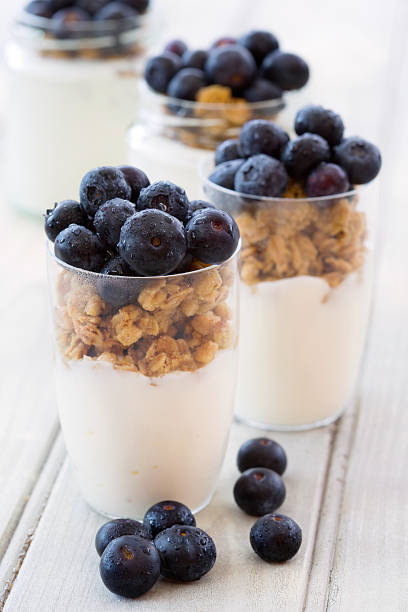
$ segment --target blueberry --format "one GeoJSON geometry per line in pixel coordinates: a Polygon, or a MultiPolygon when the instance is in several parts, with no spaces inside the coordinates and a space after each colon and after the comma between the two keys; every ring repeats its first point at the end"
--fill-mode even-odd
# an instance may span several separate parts
{"type": "Polygon", "coordinates": [[[343,139],[344,125],[340,116],[332,111],[317,105],[308,105],[298,111],[295,118],[295,130],[298,135],[308,132],[318,134],[328,142],[330,146],[338,145],[343,139]]]}
{"type": "Polygon", "coordinates": [[[364,184],[369,182],[375,178],[380,170],[382,161],[380,152],[375,145],[359,137],[349,137],[334,148],[334,161],[342,167],[347,172],[350,182],[354,184],[364,184]]]}
{"type": "Polygon", "coordinates": [[[227,212],[220,210],[211,208],[207,208],[196,212],[189,221],[186,226],[186,231],[188,250],[195,258],[205,263],[212,264],[218,264],[223,262],[233,255],[237,247],[240,236],[238,227],[235,221],[227,212]]]}
{"type": "Polygon", "coordinates": [[[257,64],[260,66],[265,56],[279,48],[279,43],[276,37],[271,32],[265,31],[256,31],[254,30],[241,37],[238,42],[249,50],[252,54],[257,64]]]}
{"type": "Polygon", "coordinates": [[[244,89],[249,86],[254,78],[256,71],[256,65],[252,56],[248,50],[238,45],[225,45],[210,51],[205,67],[205,71],[209,81],[213,83],[230,87],[233,91],[244,89]]]}
{"type": "Polygon", "coordinates": [[[48,238],[49,238],[53,243],[60,232],[71,224],[86,226],[88,219],[79,202],[72,200],[65,200],[55,204],[54,208],[46,211],[45,222],[45,231],[48,238]]]}
{"type": "Polygon", "coordinates": [[[80,187],[80,202],[82,207],[89,218],[93,218],[98,208],[106,201],[118,198],[129,200],[131,196],[131,188],[128,184],[124,175],[118,168],[107,166],[103,166],[91,170],[83,177],[80,187]]]}
{"type": "Polygon", "coordinates": [[[104,244],[113,251],[115,250],[119,241],[121,229],[126,220],[136,212],[135,205],[127,200],[116,198],[106,202],[99,207],[94,218],[94,227],[98,235],[104,244]]]}
{"type": "Polygon", "coordinates": [[[256,78],[253,82],[243,93],[243,96],[248,102],[253,103],[265,101],[275,99],[280,99],[283,94],[282,90],[275,84],[265,79],[261,78],[256,78]]]}
{"type": "Polygon", "coordinates": [[[111,1],[109,0],[76,0],[75,5],[80,8],[86,11],[91,15],[94,15],[101,9],[111,1]]]}
{"type": "Polygon", "coordinates": [[[107,253],[98,237],[87,228],[76,224],[72,224],[59,233],[55,240],[55,246],[54,248],[56,257],[68,264],[74,267],[90,271],[96,272],[100,270],[107,258],[107,253]]]}
{"type": "Polygon", "coordinates": [[[281,506],[285,498],[286,494],[285,486],[282,479],[277,473],[270,469],[261,467],[256,467],[245,471],[239,478],[235,484],[233,492],[236,503],[247,514],[260,516],[274,511],[281,506]]]}
{"type": "Polygon", "coordinates": [[[292,558],[298,551],[301,545],[302,539],[302,531],[298,524],[292,519],[284,515],[276,514],[268,514],[258,519],[252,527],[250,533],[250,542],[253,549],[257,555],[267,562],[283,562],[292,558]]]}
{"type": "Polygon", "coordinates": [[[170,52],[182,57],[183,55],[187,50],[187,46],[184,41],[183,41],[179,39],[174,39],[176,40],[169,41],[166,45],[164,49],[164,52],[170,52]]]}
{"type": "Polygon", "coordinates": [[[240,147],[244,157],[249,157],[261,153],[274,157],[279,158],[282,151],[290,139],[285,131],[277,125],[265,120],[257,119],[246,122],[240,132],[240,147]]]}
{"type": "Polygon", "coordinates": [[[237,458],[238,471],[243,472],[250,468],[263,467],[270,469],[282,476],[287,466],[287,458],[284,449],[276,442],[268,438],[263,437],[251,439],[242,444],[239,450],[237,458]]]}
{"type": "Polygon", "coordinates": [[[296,179],[304,179],[310,171],[322,162],[329,161],[330,157],[330,149],[328,143],[320,135],[305,133],[292,140],[287,144],[282,153],[281,158],[290,176],[296,179]]]}
{"type": "Polygon", "coordinates": [[[125,535],[135,535],[148,540],[151,540],[151,535],[150,533],[143,524],[135,520],[125,518],[123,519],[116,519],[108,522],[101,526],[96,535],[95,540],[95,546],[98,554],[101,556],[107,546],[112,540],[125,535]]]}
{"type": "Polygon", "coordinates": [[[152,588],[160,576],[160,557],[153,543],[135,535],[123,535],[110,542],[105,549],[100,559],[100,574],[103,582],[108,589],[118,595],[129,598],[135,598],[141,596],[152,588]]]}
{"type": "Polygon", "coordinates": [[[184,258],[186,251],[186,239],[183,224],[176,218],[160,210],[148,209],[137,213],[128,219],[122,228],[118,248],[121,256],[134,272],[143,276],[164,275],[174,271],[184,258]]]}
{"type": "Polygon", "coordinates": [[[36,16],[46,18],[51,18],[53,13],[52,9],[51,4],[48,0],[33,0],[26,5],[24,10],[29,13],[36,16]]]}
{"type": "Polygon", "coordinates": [[[221,37],[217,39],[212,43],[211,48],[212,49],[214,49],[222,47],[228,45],[234,45],[238,42],[236,38],[225,36],[226,37],[221,37]]]}
{"type": "Polygon", "coordinates": [[[282,197],[287,189],[288,179],[287,173],[282,163],[275,159],[264,154],[259,154],[251,157],[240,167],[235,176],[235,183],[234,181],[235,190],[241,193],[258,196],[273,197],[282,197]]]}
{"type": "Polygon", "coordinates": [[[143,522],[146,528],[150,531],[153,538],[159,533],[164,530],[175,525],[184,525],[195,526],[196,522],[192,513],[188,507],[181,503],[176,501],[165,500],[155,504],[148,509],[144,517],[143,522]]]}
{"type": "Polygon", "coordinates": [[[349,190],[350,187],[348,177],[345,171],[338,165],[331,163],[321,163],[308,175],[305,186],[305,192],[308,197],[323,197],[343,193],[349,190]]]}
{"type": "Polygon", "coordinates": [[[149,186],[150,182],[146,174],[141,170],[133,166],[123,165],[119,166],[119,170],[123,173],[127,182],[132,189],[130,200],[134,203],[136,203],[139,197],[141,189],[149,186]]]}
{"type": "Polygon", "coordinates": [[[137,205],[138,210],[154,208],[166,212],[171,215],[184,222],[188,211],[189,203],[185,190],[169,181],[158,181],[141,190],[137,205]]]}
{"type": "Polygon", "coordinates": [[[233,160],[242,158],[242,153],[240,149],[240,145],[238,139],[230,139],[226,140],[219,145],[218,146],[215,153],[215,163],[216,165],[233,160]]]}
{"type": "Polygon", "coordinates": [[[194,200],[190,202],[186,219],[186,222],[188,222],[196,212],[197,212],[204,209],[211,208],[215,209],[214,205],[208,202],[201,200],[194,200]]]}
{"type": "Polygon", "coordinates": [[[101,298],[109,304],[118,308],[136,302],[142,287],[142,280],[135,278],[128,278],[133,276],[133,272],[123,260],[117,255],[109,259],[100,272],[102,276],[97,279],[96,284],[97,290],[101,298]],[[125,278],[115,278],[117,277],[127,277],[125,278]]]}
{"type": "Polygon", "coordinates": [[[171,80],[168,86],[167,93],[170,97],[193,101],[196,101],[196,95],[199,90],[207,85],[206,78],[203,71],[195,68],[182,68],[171,80]]]}
{"type": "Polygon", "coordinates": [[[181,61],[178,55],[168,52],[164,53],[164,54],[151,58],[147,63],[145,68],[144,77],[148,85],[154,90],[160,93],[166,93],[169,82],[181,67],[181,61]]]}
{"type": "Polygon", "coordinates": [[[190,50],[186,50],[182,57],[182,61],[183,67],[196,68],[200,70],[204,70],[205,66],[208,56],[208,52],[203,50],[196,50],[194,51],[190,50]]]}
{"type": "Polygon", "coordinates": [[[214,565],[216,560],[216,547],[211,537],[205,531],[193,526],[176,525],[163,531],[156,536],[154,543],[161,559],[161,573],[166,579],[188,582],[198,580],[204,575],[209,572],[214,565]]]}
{"type": "Polygon", "coordinates": [[[150,2],[150,0],[122,0],[123,3],[128,5],[134,9],[138,14],[142,14],[146,12],[149,6],[150,2]]]}
{"type": "Polygon", "coordinates": [[[124,20],[134,18],[138,13],[132,8],[127,4],[123,2],[110,2],[102,8],[95,14],[94,19],[97,21],[124,20]]]}
{"type": "Polygon", "coordinates": [[[309,78],[309,69],[307,63],[301,58],[295,54],[278,51],[274,51],[266,56],[261,67],[261,75],[265,78],[270,80],[279,86],[283,90],[290,90],[299,89],[305,85],[309,78]]]}
{"type": "Polygon", "coordinates": [[[235,176],[237,172],[244,162],[243,158],[224,162],[216,166],[215,170],[210,174],[209,179],[212,182],[218,185],[227,189],[234,190],[234,182],[235,176]]]}

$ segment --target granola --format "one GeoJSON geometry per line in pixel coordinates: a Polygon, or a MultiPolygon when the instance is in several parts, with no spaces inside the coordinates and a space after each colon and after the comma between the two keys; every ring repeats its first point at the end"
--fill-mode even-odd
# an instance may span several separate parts
{"type": "Polygon", "coordinates": [[[363,265],[365,252],[366,226],[365,214],[357,210],[357,197],[335,199],[328,205],[322,206],[304,201],[296,202],[296,198],[306,197],[301,184],[292,181],[284,197],[295,199],[270,205],[247,208],[236,217],[242,236],[241,277],[244,282],[250,285],[260,282],[276,280],[303,275],[318,276],[326,280],[331,287],[337,287],[348,275],[357,270],[363,265]]]}
{"type": "Polygon", "coordinates": [[[100,297],[95,286],[85,276],[62,270],[57,278],[57,296],[54,319],[57,332],[57,344],[64,358],[68,360],[88,359],[109,362],[116,368],[137,372],[148,377],[157,377],[175,371],[194,371],[211,362],[219,351],[234,345],[232,315],[227,300],[234,276],[233,264],[229,263],[217,269],[211,268],[188,277],[182,276],[146,280],[136,300],[119,308],[111,306],[100,297]]]}

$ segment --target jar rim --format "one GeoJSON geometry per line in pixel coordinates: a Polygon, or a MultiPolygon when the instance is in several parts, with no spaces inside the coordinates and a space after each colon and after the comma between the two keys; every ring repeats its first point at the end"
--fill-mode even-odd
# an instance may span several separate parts
{"type": "Polygon", "coordinates": [[[217,184],[209,180],[208,172],[214,165],[212,160],[205,159],[199,164],[199,173],[204,187],[207,186],[221,194],[237,200],[243,200],[247,203],[256,202],[281,204],[304,203],[308,202],[317,205],[329,201],[344,198],[353,197],[359,193],[371,183],[359,185],[353,189],[348,191],[327,196],[294,198],[263,196],[243,193],[228,189],[217,184]]]}

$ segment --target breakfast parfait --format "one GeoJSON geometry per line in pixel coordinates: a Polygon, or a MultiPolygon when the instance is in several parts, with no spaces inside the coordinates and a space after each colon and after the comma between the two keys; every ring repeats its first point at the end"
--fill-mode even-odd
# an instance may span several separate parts
{"type": "Polygon", "coordinates": [[[287,97],[305,86],[309,78],[309,66],[300,56],[281,50],[276,36],[269,31],[250,31],[237,39],[229,37],[220,38],[208,49],[191,49],[181,40],[170,41],[161,54],[149,59],[145,68],[144,102],[139,119],[129,132],[129,160],[142,163],[154,180],[165,175],[175,182],[185,185],[187,190],[197,198],[201,190],[196,170],[203,157],[211,157],[211,152],[225,139],[237,136],[242,125],[249,120],[257,118],[280,120],[287,97]]]}
{"type": "Polygon", "coordinates": [[[107,515],[139,518],[156,499],[183,499],[195,512],[205,506],[211,498],[223,459],[233,413],[237,360],[237,268],[239,245],[239,230],[233,218],[204,201],[189,201],[184,189],[168,181],[150,183],[145,173],[131,166],[105,167],[92,169],[82,178],[79,201],[65,200],[46,212],[45,227],[49,242],[48,264],[56,348],[56,390],[61,423],[68,451],[84,496],[92,507],[107,515]]]}
{"type": "Polygon", "coordinates": [[[154,33],[148,0],[34,0],[27,4],[14,23],[11,39],[6,47],[9,81],[9,98],[6,131],[7,191],[9,200],[18,208],[39,216],[44,208],[44,202],[58,201],[64,197],[76,197],[72,190],[89,167],[104,163],[119,164],[126,156],[126,131],[137,115],[136,108],[139,98],[137,81],[145,48],[154,33]]]}
{"type": "Polygon", "coordinates": [[[215,153],[215,169],[204,168],[204,192],[217,206],[233,215],[240,229],[242,239],[241,274],[241,318],[240,361],[237,415],[242,420],[261,427],[288,429],[308,428],[330,422],[339,416],[352,396],[364,347],[371,294],[376,203],[368,183],[374,179],[380,170],[381,156],[376,146],[359,137],[344,137],[344,124],[339,115],[320,106],[310,105],[298,111],[295,121],[296,138],[290,140],[284,130],[270,122],[256,119],[245,124],[238,139],[230,139],[221,144],[215,153]]]}

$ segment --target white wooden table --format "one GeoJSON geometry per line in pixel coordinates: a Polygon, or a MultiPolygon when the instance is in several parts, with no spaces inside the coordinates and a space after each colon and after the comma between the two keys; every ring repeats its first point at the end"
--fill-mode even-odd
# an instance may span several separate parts
{"type": "Polygon", "coordinates": [[[277,31],[287,47],[304,53],[314,68],[308,99],[330,106],[342,113],[351,133],[356,132],[379,143],[384,155],[381,190],[381,244],[372,321],[364,366],[360,378],[358,399],[337,424],[314,432],[273,435],[287,450],[290,464],[285,478],[289,495],[281,510],[295,518],[303,528],[304,541],[298,556],[282,567],[264,564],[249,549],[248,535],[253,519],[242,514],[232,501],[232,487],[236,478],[235,455],[241,442],[259,432],[235,424],[220,482],[212,504],[198,516],[198,523],[216,539],[219,557],[213,571],[199,582],[182,587],[162,582],[138,602],[120,600],[104,589],[98,577],[98,558],[93,548],[94,534],[105,520],[87,508],[80,496],[67,461],[57,419],[53,388],[42,225],[18,215],[2,204],[0,244],[1,261],[0,430],[0,608],[10,612],[85,612],[134,609],[150,611],[296,611],[307,610],[402,612],[408,610],[408,492],[406,479],[408,415],[408,275],[407,271],[408,205],[408,117],[406,106],[408,87],[407,0],[342,0],[341,4],[322,0],[297,1],[251,0],[192,2],[188,0],[157,0],[159,8],[168,14],[168,37],[188,29],[190,42],[198,46],[217,36],[260,26],[277,31]]]}

